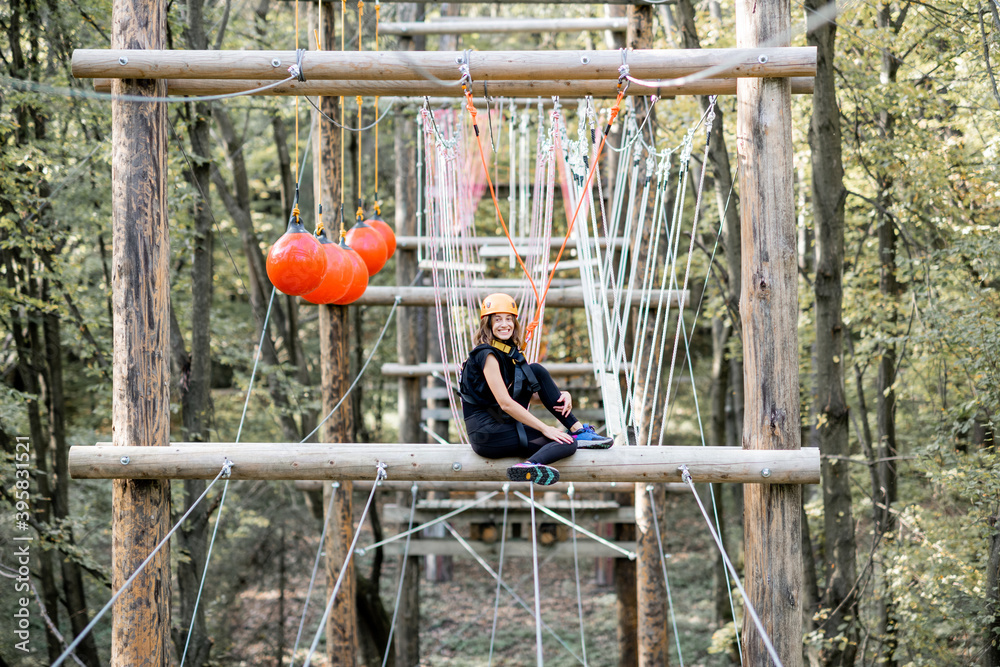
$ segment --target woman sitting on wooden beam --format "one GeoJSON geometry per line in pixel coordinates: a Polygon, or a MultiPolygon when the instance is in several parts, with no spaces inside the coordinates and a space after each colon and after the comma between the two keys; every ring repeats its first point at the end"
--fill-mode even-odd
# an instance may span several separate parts
{"type": "Polygon", "coordinates": [[[613,445],[613,439],[597,434],[592,426],[583,424],[573,416],[570,393],[559,390],[548,371],[539,363],[527,363],[520,349],[522,338],[515,300],[507,294],[498,293],[487,296],[482,304],[480,326],[475,338],[476,346],[463,366],[460,387],[465,421],[472,448],[479,455],[488,458],[520,457],[526,460],[507,469],[506,474],[511,481],[527,481],[547,486],[558,481],[560,473],[549,464],[570,456],[579,448],[607,449],[613,445]],[[569,432],[565,432],[546,424],[528,411],[527,406],[534,395],[569,432]]]}

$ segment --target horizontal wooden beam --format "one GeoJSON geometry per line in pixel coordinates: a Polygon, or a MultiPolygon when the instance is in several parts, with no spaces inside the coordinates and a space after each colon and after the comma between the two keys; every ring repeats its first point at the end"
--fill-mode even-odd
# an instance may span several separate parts
{"type": "MultiPolygon", "coordinates": [[[[283,443],[174,443],[161,447],[117,446],[102,442],[96,446],[78,446],[70,448],[69,465],[73,478],[184,479],[215,479],[227,459],[232,461],[232,479],[300,479],[363,480],[376,478],[376,464],[384,462],[389,480],[504,481],[506,468],[520,460],[514,458],[494,460],[481,458],[466,445],[345,443],[315,444],[283,443]]],[[[557,464],[563,482],[681,482],[680,465],[687,465],[695,482],[812,484],[820,482],[820,459],[817,447],[794,450],[748,450],[730,447],[650,447],[620,446],[605,450],[582,450],[557,464]]]]}
{"type": "Polygon", "coordinates": [[[523,33],[538,33],[600,31],[625,32],[628,25],[627,18],[578,18],[528,19],[480,17],[460,21],[444,20],[417,22],[386,22],[379,25],[379,34],[408,36],[419,35],[460,34],[523,33]]]}
{"type": "MultiPolygon", "coordinates": [[[[296,63],[296,51],[237,51],[76,49],[72,58],[73,75],[79,78],[157,79],[256,79],[272,81],[288,78],[288,67],[296,63]]],[[[815,76],[816,47],[786,47],[782,48],[638,50],[629,52],[628,60],[631,76],[643,79],[672,79],[712,72],[708,78],[764,77],[775,78],[815,76]]],[[[460,80],[459,64],[463,62],[463,52],[369,51],[363,52],[307,51],[302,60],[302,71],[306,81],[321,80],[417,81],[438,79],[456,82],[460,80]]],[[[622,57],[618,50],[582,51],[550,51],[472,51],[469,55],[469,67],[474,83],[484,81],[602,80],[614,82],[618,80],[622,57]]]]}
{"type": "MultiPolygon", "coordinates": [[[[418,485],[418,491],[479,492],[488,492],[501,489],[506,480],[498,482],[421,481],[418,485]]],[[[623,493],[634,491],[634,485],[630,483],[581,482],[573,484],[576,494],[589,494],[606,492],[623,493]]],[[[295,480],[294,488],[305,491],[319,491],[333,482],[318,480],[295,480]]],[[[378,483],[380,488],[389,491],[402,491],[409,492],[414,481],[406,481],[384,480],[378,483]]],[[[667,493],[690,493],[689,487],[682,483],[663,483],[667,493]]],[[[567,493],[571,483],[559,482],[545,488],[545,492],[567,493]]],[[[372,482],[358,481],[352,486],[355,490],[370,491],[372,482]]]]}
{"type": "MultiPolygon", "coordinates": [[[[358,305],[392,305],[398,297],[400,301],[400,306],[435,306],[435,287],[407,286],[403,287],[391,286],[369,286],[362,296],[353,304],[358,305]]],[[[545,304],[547,308],[559,307],[578,308],[585,306],[585,295],[582,287],[569,287],[565,288],[551,288],[546,297],[545,304]]],[[[661,290],[634,290],[631,299],[633,306],[639,305],[644,295],[651,298],[654,306],[661,295],[661,290]]],[[[683,293],[685,304],[690,305],[690,293],[677,290],[664,290],[662,294],[665,302],[669,299],[670,305],[677,305],[683,293]]],[[[490,293],[482,288],[478,289],[473,288],[470,298],[479,301],[490,293]]],[[[465,290],[460,288],[463,296],[459,297],[464,299],[465,290]]],[[[609,300],[615,296],[609,292],[609,300]]],[[[621,293],[623,300],[625,295],[621,293]]]]}
{"type": "MultiPolygon", "coordinates": [[[[429,362],[428,363],[410,364],[386,363],[382,365],[381,372],[383,376],[394,377],[424,377],[445,372],[445,364],[429,362]]],[[[592,363],[577,363],[545,362],[545,368],[553,377],[561,377],[583,375],[594,375],[597,366],[592,363]]]]}
{"type": "MultiPolygon", "coordinates": [[[[630,524],[635,522],[634,507],[630,505],[622,507],[603,507],[585,510],[578,502],[575,511],[579,523],[586,522],[622,523],[630,524]]],[[[501,503],[499,507],[477,507],[466,510],[452,519],[452,523],[483,523],[495,519],[499,520],[504,511],[501,503]]],[[[530,521],[531,509],[518,499],[513,498],[507,509],[508,523],[516,523],[530,521]]],[[[408,521],[410,508],[387,503],[383,508],[382,520],[386,523],[403,523],[408,521]]],[[[432,521],[448,511],[424,508],[418,505],[414,513],[414,521],[418,525],[432,521]]],[[[568,519],[571,513],[569,507],[552,507],[550,502],[542,504],[568,519]]]]}
{"type": "MultiPolygon", "coordinates": [[[[510,241],[504,236],[472,236],[453,239],[449,239],[449,242],[460,246],[480,248],[488,247],[492,248],[497,247],[510,248],[510,241]]],[[[428,248],[439,242],[426,237],[414,236],[396,236],[396,249],[407,249],[428,248]]],[[[530,243],[532,247],[537,247],[538,243],[537,239],[514,238],[514,243],[521,249],[527,248],[530,243]]],[[[549,240],[549,248],[557,251],[563,242],[563,238],[554,238],[549,240]]],[[[566,249],[574,249],[578,246],[576,239],[569,239],[566,243],[566,249]]],[[[623,238],[616,238],[613,243],[615,247],[623,247],[625,242],[623,238]]],[[[598,242],[599,247],[603,248],[607,247],[607,243],[602,237],[598,242]]]]}
{"type": "MultiPolygon", "coordinates": [[[[337,81],[309,80],[305,82],[294,81],[252,94],[266,96],[330,96],[397,97],[408,100],[418,100],[423,97],[457,99],[464,96],[461,87],[433,81],[380,80],[343,80],[337,81]]],[[[484,105],[483,91],[496,98],[506,98],[540,96],[544,98],[559,97],[563,99],[574,99],[588,96],[605,99],[617,96],[617,82],[613,80],[595,80],[489,81],[485,84],[482,79],[474,84],[475,100],[476,105],[484,105]]],[[[257,90],[275,82],[267,80],[191,79],[171,79],[167,81],[168,94],[176,96],[194,96],[225,95],[257,90]]],[[[688,95],[735,95],[737,78],[713,78],[688,82],[680,85],[658,88],[630,85],[626,92],[627,96],[657,95],[661,98],[688,95]]],[[[814,86],[813,77],[791,77],[792,94],[812,94],[814,86]]],[[[110,93],[112,78],[97,78],[94,85],[97,92],[110,93]]]]}
{"type": "MultiPolygon", "coordinates": [[[[435,539],[411,539],[407,553],[411,556],[439,555],[471,558],[468,550],[454,539],[448,537],[435,539]]],[[[576,556],[583,558],[608,557],[615,558],[624,558],[621,552],[595,541],[580,536],[576,546],[576,556]]],[[[557,542],[551,545],[538,547],[538,558],[573,559],[574,549],[572,542],[557,542]]],[[[508,540],[504,544],[504,557],[523,558],[531,558],[533,554],[532,544],[529,539],[508,540]]],[[[499,558],[500,540],[493,543],[488,543],[481,541],[468,541],[468,543],[479,556],[494,559],[499,558]]],[[[385,556],[398,556],[403,554],[406,545],[404,538],[383,545],[385,556]]],[[[616,541],[615,544],[622,549],[635,553],[636,549],[636,541],[616,541]]]]}

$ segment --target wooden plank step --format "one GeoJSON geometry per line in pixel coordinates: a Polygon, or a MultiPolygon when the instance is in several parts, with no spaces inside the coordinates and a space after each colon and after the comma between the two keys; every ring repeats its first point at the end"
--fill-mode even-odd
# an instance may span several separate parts
{"type": "MultiPolygon", "coordinates": [[[[398,298],[400,306],[435,306],[435,288],[420,286],[370,286],[353,305],[392,305],[398,298]]],[[[582,287],[552,288],[548,293],[545,303],[547,308],[583,308],[587,299],[600,297],[596,294],[586,296],[582,287]]],[[[640,305],[644,297],[652,299],[652,303],[656,305],[662,293],[664,301],[676,307],[682,296],[686,306],[690,305],[690,291],[654,289],[656,290],[633,290],[630,301],[634,307],[640,305]]],[[[478,302],[491,292],[486,288],[457,288],[458,296],[463,299],[467,296],[478,302]]],[[[608,301],[614,301],[614,293],[608,289],[608,301]]],[[[625,295],[620,293],[619,298],[624,299],[625,295]]]]}
{"type": "MultiPolygon", "coordinates": [[[[442,555],[472,558],[467,550],[450,536],[446,538],[428,539],[411,539],[408,552],[410,556],[442,555]]],[[[577,555],[582,558],[603,557],[623,557],[621,553],[598,542],[585,538],[577,538],[577,555]]],[[[539,557],[546,558],[572,559],[574,552],[572,542],[556,542],[550,546],[538,546],[539,557]]],[[[530,539],[507,539],[504,545],[504,557],[532,557],[532,547],[530,539]]],[[[500,541],[490,543],[470,540],[469,545],[482,557],[494,560],[499,557],[500,541]]],[[[385,555],[398,556],[403,554],[405,543],[404,538],[384,545],[385,555]]],[[[636,544],[633,540],[614,543],[624,549],[635,553],[636,544]]]]}

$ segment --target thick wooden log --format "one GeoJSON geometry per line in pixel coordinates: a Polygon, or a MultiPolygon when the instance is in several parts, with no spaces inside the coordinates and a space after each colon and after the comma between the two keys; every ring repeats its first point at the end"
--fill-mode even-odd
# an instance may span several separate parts
{"type": "MultiPolygon", "coordinates": [[[[737,118],[740,191],[742,268],[741,314],[745,371],[745,399],[743,448],[754,451],[795,451],[800,447],[801,429],[800,417],[796,227],[793,192],[792,112],[789,82],[777,79],[741,79],[738,85],[737,118]]],[[[787,667],[802,665],[802,624],[801,487],[779,484],[744,488],[745,585],[750,602],[760,617],[778,658],[787,667]]],[[[788,0],[736,0],[737,43],[748,48],[760,44],[789,44],[792,12],[788,0]]],[[[743,663],[749,667],[773,665],[773,659],[749,613],[743,620],[743,663]]]]}
{"type": "Polygon", "coordinates": [[[379,24],[379,32],[383,35],[430,35],[447,34],[458,35],[465,34],[578,32],[587,31],[606,31],[624,32],[627,27],[627,20],[619,18],[579,18],[525,19],[470,18],[465,20],[444,20],[417,22],[388,22],[379,24]]]}
{"type": "MultiPolygon", "coordinates": [[[[167,175],[166,108],[164,104],[136,102],[135,97],[165,95],[167,86],[161,81],[116,80],[113,94],[132,96],[128,101],[112,101],[112,280],[113,346],[112,431],[115,446],[138,441],[151,450],[169,443],[170,411],[169,249],[166,184],[167,175]]],[[[116,667],[136,665],[167,666],[172,655],[170,643],[170,548],[166,544],[113,606],[110,664],[116,667]]],[[[112,588],[118,591],[170,529],[170,486],[167,480],[117,480],[112,485],[112,588]]],[[[139,53],[130,49],[161,48],[166,28],[166,3],[161,0],[115,0],[112,5],[112,44],[126,54],[139,53]]]]}
{"type": "MultiPolygon", "coordinates": [[[[156,50],[140,51],[76,49],[72,59],[73,75],[79,78],[216,79],[258,79],[272,81],[287,79],[289,66],[296,64],[296,51],[236,51],[156,50]]],[[[631,76],[642,79],[671,79],[695,75],[711,68],[711,78],[722,79],[741,77],[810,77],[815,75],[816,51],[815,47],[631,51],[627,58],[631,76]]],[[[458,51],[424,52],[377,51],[361,52],[307,51],[301,63],[305,80],[332,80],[417,81],[438,79],[459,82],[463,53],[458,51]]],[[[469,66],[474,82],[491,81],[594,80],[617,81],[622,60],[619,51],[570,51],[474,51],[469,54],[469,66]]]]}
{"type": "MultiPolygon", "coordinates": [[[[420,491],[429,490],[455,492],[487,492],[501,490],[503,482],[452,482],[425,481],[417,483],[420,491]]],[[[587,494],[605,492],[619,492],[623,490],[623,484],[594,482],[580,482],[573,485],[577,494],[587,494]]],[[[409,492],[414,481],[404,481],[382,480],[379,484],[380,489],[409,492]]],[[[319,480],[295,480],[295,488],[305,491],[318,490],[332,483],[319,480]]],[[[662,485],[668,493],[690,493],[689,487],[682,483],[662,485]]],[[[546,492],[567,493],[570,483],[558,482],[545,488],[546,492]]],[[[354,490],[370,491],[373,482],[359,481],[354,484],[354,490]]]]}
{"type": "MultiPolygon", "coordinates": [[[[339,443],[317,444],[277,443],[172,443],[166,447],[109,447],[107,443],[70,449],[70,474],[75,478],[184,479],[214,479],[226,457],[233,461],[232,479],[282,479],[357,480],[374,479],[378,461],[386,464],[389,479],[427,481],[503,481],[507,467],[517,462],[516,458],[491,460],[477,456],[468,446],[458,445],[378,443],[339,443]]],[[[582,450],[557,464],[563,482],[681,482],[680,465],[688,465],[695,482],[725,482],[769,485],[780,484],[813,484],[819,482],[819,451],[813,448],[782,451],[762,451],[720,447],[638,447],[620,446],[605,450],[582,450]]]]}
{"type": "MultiPolygon", "coordinates": [[[[457,99],[464,97],[461,87],[432,81],[378,80],[308,80],[304,82],[293,81],[253,94],[267,96],[321,95],[354,97],[358,95],[387,97],[383,105],[393,104],[392,97],[399,98],[395,104],[417,101],[421,104],[424,97],[438,98],[431,104],[441,104],[442,98],[457,99]]],[[[484,88],[493,97],[541,96],[547,98],[555,96],[566,99],[590,96],[597,98],[614,98],[617,94],[617,79],[599,80],[567,80],[514,81],[502,80],[488,82],[484,88]]],[[[275,82],[273,80],[253,79],[189,79],[171,78],[167,81],[169,94],[176,96],[196,96],[240,93],[259,89],[275,82]]],[[[710,78],[662,87],[650,87],[633,84],[626,91],[626,96],[656,95],[662,97],[673,97],[685,95],[736,95],[736,78],[710,78]]],[[[813,77],[791,77],[793,94],[812,94],[814,86],[813,77]]],[[[475,104],[482,110],[484,85],[481,81],[474,84],[475,104]]],[[[110,92],[110,78],[95,78],[95,89],[99,92],[110,92]]],[[[535,100],[525,100],[533,105],[535,100]]]]}
{"type": "MultiPolygon", "coordinates": [[[[633,523],[635,519],[634,508],[629,506],[623,507],[616,506],[586,509],[582,507],[585,503],[577,501],[577,522],[633,523]]],[[[499,524],[503,514],[503,501],[496,503],[487,503],[493,507],[477,507],[465,511],[450,520],[454,523],[482,522],[495,521],[499,524]]],[[[415,521],[417,525],[430,521],[468,502],[467,500],[454,501],[455,506],[447,509],[424,508],[422,501],[415,513],[415,521]]],[[[530,521],[530,509],[518,500],[513,500],[507,511],[507,521],[510,523],[530,521]]],[[[402,523],[407,521],[409,516],[409,508],[386,504],[383,508],[383,519],[388,522],[402,523]]],[[[567,500],[558,504],[546,502],[546,506],[569,519],[570,511],[567,500]]],[[[540,521],[546,521],[543,516],[540,521]]]]}
{"type": "MultiPolygon", "coordinates": [[[[392,305],[399,297],[401,306],[433,306],[435,292],[433,287],[370,286],[366,291],[354,304],[361,305],[392,305]]],[[[584,307],[584,291],[582,287],[571,287],[567,288],[551,288],[545,300],[546,308],[561,307],[584,307]]],[[[632,295],[632,305],[639,305],[644,295],[652,298],[654,308],[661,293],[661,290],[633,290],[632,295]]],[[[663,290],[665,304],[668,300],[674,307],[678,304],[681,291],[677,290],[663,290]]],[[[480,300],[489,294],[488,288],[473,288],[473,299],[480,300]]],[[[684,292],[684,302],[690,305],[690,293],[684,292]]],[[[613,293],[610,298],[614,298],[613,293]]]]}

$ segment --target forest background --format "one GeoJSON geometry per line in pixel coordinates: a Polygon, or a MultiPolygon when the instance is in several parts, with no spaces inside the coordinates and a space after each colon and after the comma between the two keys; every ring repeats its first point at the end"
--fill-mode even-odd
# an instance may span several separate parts
{"type": "MultiPolygon", "coordinates": [[[[805,652],[814,665],[1000,665],[1000,478],[994,434],[1000,403],[1000,217],[1000,99],[993,65],[1000,56],[1000,2],[952,0],[841,3],[833,22],[817,0],[794,1],[795,43],[819,46],[816,94],[793,97],[800,282],[800,342],[803,442],[823,448],[823,485],[805,492],[805,652]]],[[[49,664],[110,595],[110,485],[68,479],[67,448],[109,439],[111,334],[110,267],[110,103],[68,71],[73,48],[108,48],[110,0],[11,0],[0,7],[0,275],[0,415],[3,575],[12,577],[17,436],[31,441],[32,579],[41,613],[33,616],[37,650],[26,663],[13,649],[12,625],[0,621],[0,664],[49,664]]],[[[169,165],[173,428],[176,439],[228,441],[235,438],[270,291],[261,262],[290,212],[298,137],[292,98],[260,98],[169,105],[169,165]]],[[[285,570],[312,558],[300,545],[318,532],[316,500],[285,484],[246,483],[231,490],[238,517],[222,524],[220,553],[230,576],[211,579],[192,639],[191,664],[237,664],[246,659],[232,639],[234,618],[224,610],[249,582],[269,581],[283,607],[285,570]]],[[[709,158],[706,219],[722,221],[722,250],[706,281],[706,306],[691,347],[711,444],[739,444],[743,376],[740,360],[738,203],[721,213],[736,160],[734,99],[721,97],[709,158]]],[[[314,428],[320,408],[316,311],[288,299],[278,299],[262,347],[261,384],[251,397],[242,440],[297,441],[314,428]]],[[[285,48],[294,40],[291,2],[170,2],[168,48],[285,48]]],[[[655,7],[654,47],[734,46],[732,1],[677,2],[655,7]]],[[[173,622],[179,654],[185,638],[180,619],[189,618],[219,497],[215,494],[178,535],[172,551],[176,576],[173,622]]],[[[395,383],[369,371],[352,397],[358,442],[395,441],[395,383]]],[[[380,136],[383,209],[392,212],[393,141],[414,139],[413,115],[389,113],[380,136]]],[[[461,11],[485,16],[602,15],[614,7],[476,4],[461,11]]],[[[389,309],[351,308],[353,373],[360,367],[389,309]]],[[[708,100],[661,101],[657,129],[664,137],[685,130],[708,100]]],[[[517,37],[518,48],[591,48],[605,43],[605,34],[517,37]]],[[[107,663],[110,630],[105,620],[77,651],[87,666],[107,663]]],[[[552,357],[585,355],[571,332],[552,332],[552,357]]],[[[174,483],[174,518],[200,493],[203,482],[174,483]]],[[[450,48],[510,48],[515,38],[465,37],[450,48]]],[[[384,5],[383,19],[417,19],[423,7],[384,5]]],[[[722,609],[707,633],[724,645],[731,620],[722,609]]],[[[392,326],[372,364],[396,360],[392,326]]],[[[697,238],[702,265],[716,239],[713,229],[697,238]]],[[[4,583],[0,599],[5,620],[14,606],[12,584],[4,583]]],[[[290,649],[283,631],[267,641],[275,657],[290,649]]],[[[354,137],[350,140],[349,186],[356,189],[354,137]]],[[[678,433],[692,432],[689,412],[671,424],[678,433]]],[[[391,264],[374,282],[394,284],[391,264]]],[[[374,146],[367,140],[361,159],[367,170],[374,146]]],[[[728,665],[726,651],[703,658],[728,665]]],[[[738,514],[738,492],[723,497],[738,514]]],[[[738,553],[738,518],[729,533],[738,553]]],[[[267,635],[274,622],[262,619],[257,630],[267,635]]],[[[308,128],[308,106],[300,105],[300,120],[308,128]]],[[[417,48],[445,47],[433,37],[417,48]]],[[[428,15],[457,10],[427,6],[428,15]]]]}

